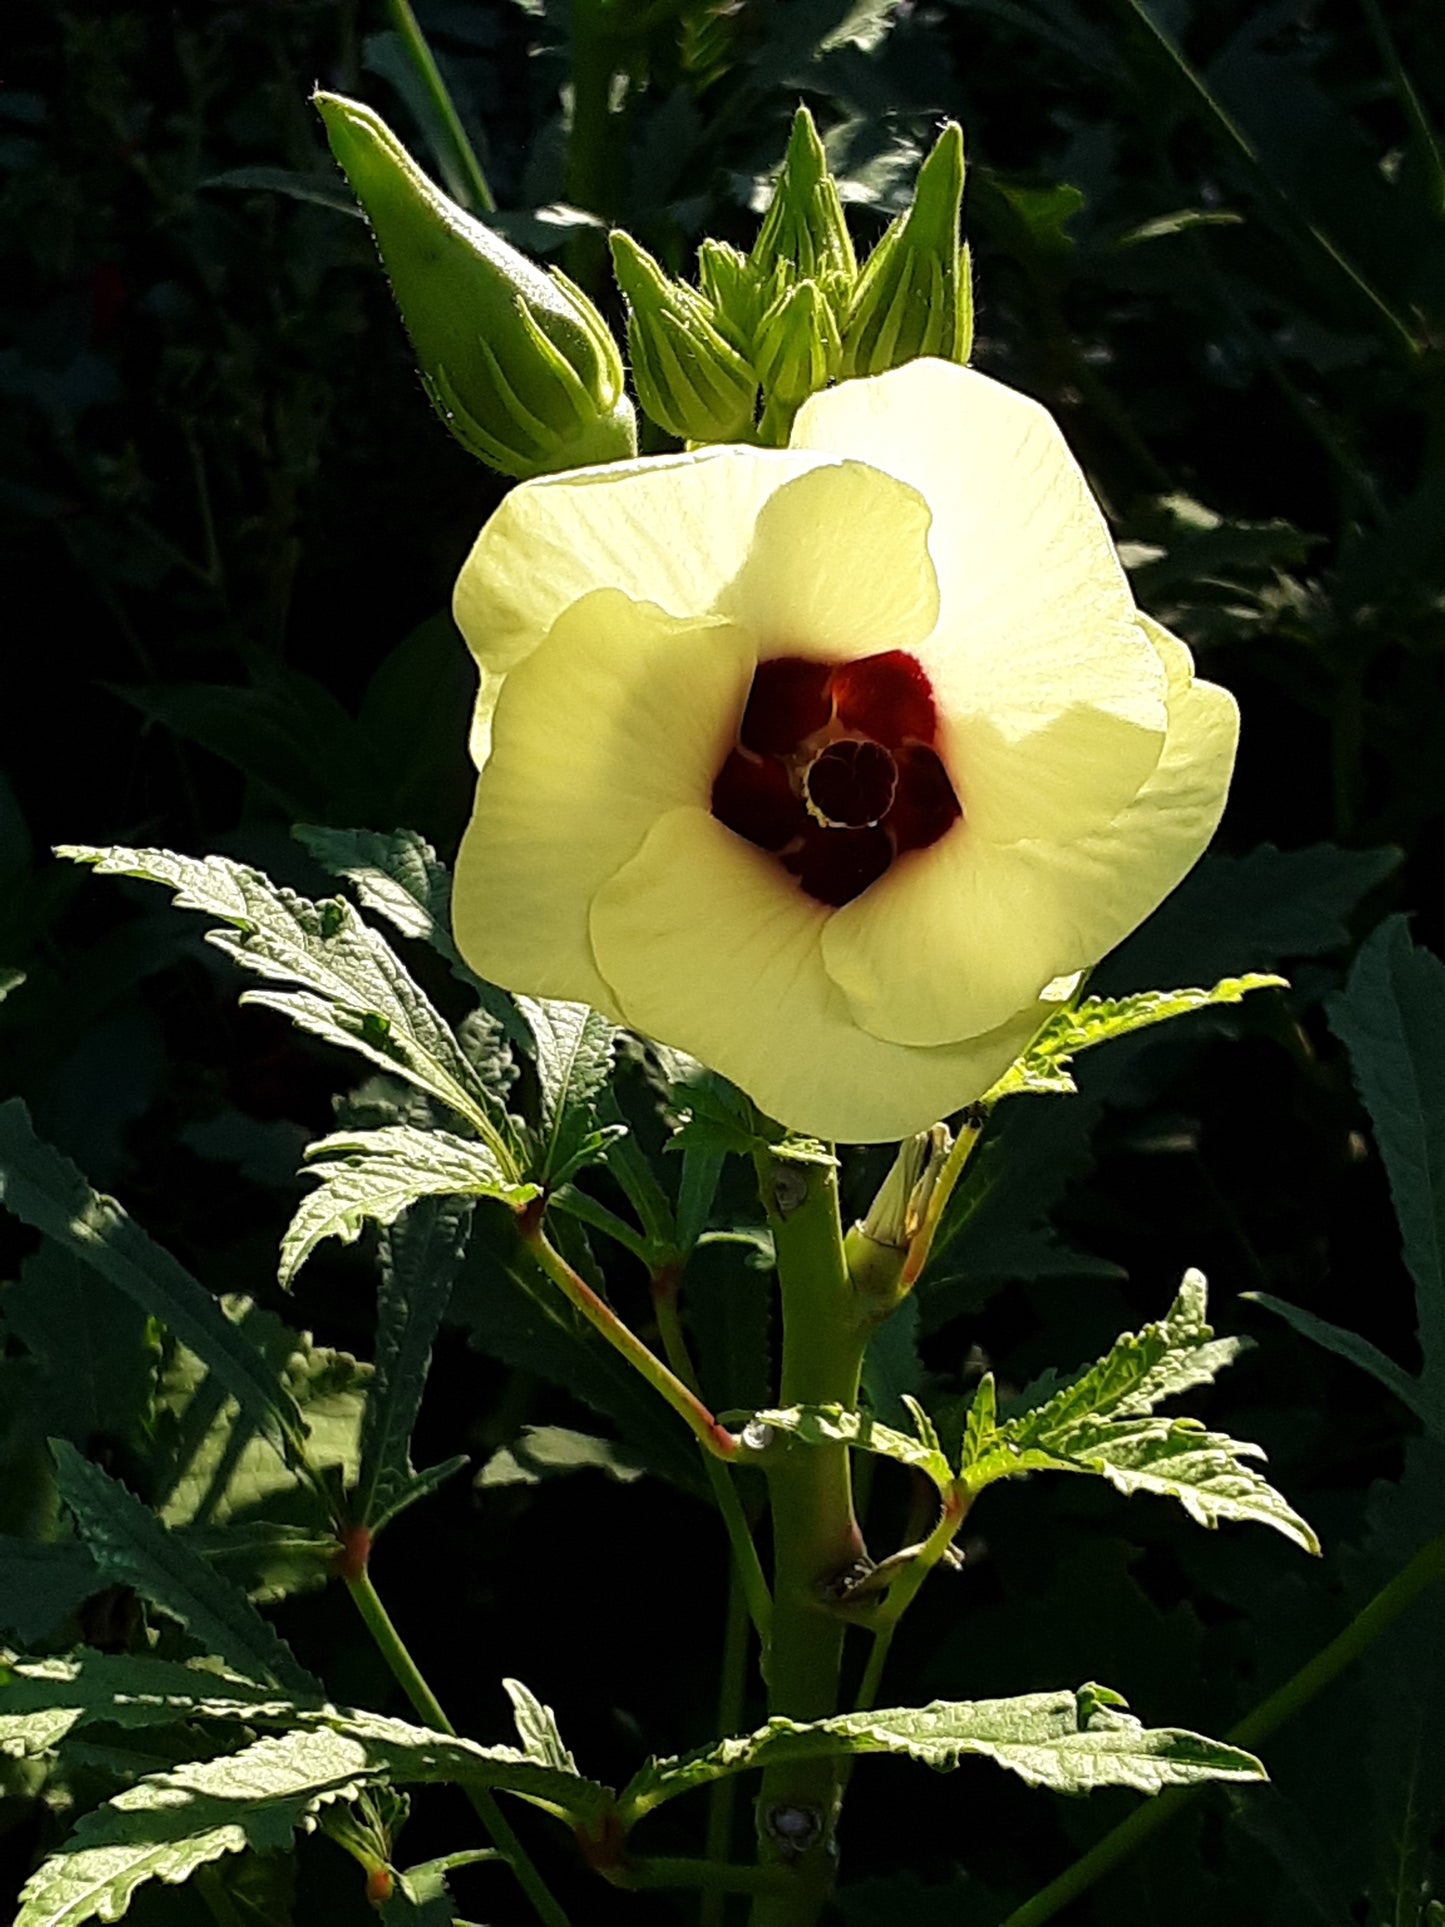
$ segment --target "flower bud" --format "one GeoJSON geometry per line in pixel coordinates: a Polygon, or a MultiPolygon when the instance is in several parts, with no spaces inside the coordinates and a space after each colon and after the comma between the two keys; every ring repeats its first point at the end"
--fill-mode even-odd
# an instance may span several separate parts
{"type": "Polygon", "coordinates": [[[775,273],[759,277],[746,255],[724,242],[709,238],[699,243],[698,268],[701,295],[710,306],[715,326],[746,360],[751,354],[761,317],[781,289],[781,278],[775,273]]]}
{"type": "Polygon", "coordinates": [[[783,166],[749,259],[755,273],[766,274],[781,262],[789,279],[812,280],[847,299],[858,270],[836,185],[828,170],[824,149],[808,109],[800,107],[795,117],[783,166]]]}
{"type": "Polygon", "coordinates": [[[429,394],[450,431],[469,451],[507,475],[524,479],[558,470],[627,458],[636,453],[635,416],[625,391],[620,353],[604,321],[588,298],[560,272],[543,270],[455,204],[428,180],[378,115],[346,97],[319,92],[314,96],[334,152],[367,216],[429,394]]]}
{"type": "Polygon", "coordinates": [[[789,289],[770,307],[759,328],[755,360],[771,407],[792,416],[808,397],[826,387],[838,374],[842,357],[842,344],[831,305],[815,281],[803,281],[789,289]]]}
{"type": "Polygon", "coordinates": [[[751,432],[759,382],[751,368],[713,323],[706,302],[695,290],[666,276],[657,262],[622,230],[610,236],[615,274],[629,307],[628,344],[634,384],[644,411],[669,432],[687,441],[726,442],[748,438],[751,432]]]}
{"type": "Polygon", "coordinates": [[[864,265],[856,285],[844,333],[843,374],[848,377],[879,374],[924,355],[966,363],[972,346],[972,298],[969,253],[959,245],[958,230],[964,180],[964,158],[961,129],[950,122],[920,169],[912,206],[892,223],[864,265]]]}

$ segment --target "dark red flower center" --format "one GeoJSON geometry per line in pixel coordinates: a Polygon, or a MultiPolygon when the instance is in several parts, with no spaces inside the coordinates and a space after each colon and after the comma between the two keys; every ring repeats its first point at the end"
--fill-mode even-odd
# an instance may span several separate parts
{"type": "Polygon", "coordinates": [[[813,899],[837,908],[861,894],[886,871],[896,856],[936,843],[962,812],[936,748],[937,720],[931,687],[922,666],[906,652],[895,650],[840,665],[782,656],[758,665],[734,746],[714,779],[710,804],[715,817],[738,835],[775,856],[813,899]]]}

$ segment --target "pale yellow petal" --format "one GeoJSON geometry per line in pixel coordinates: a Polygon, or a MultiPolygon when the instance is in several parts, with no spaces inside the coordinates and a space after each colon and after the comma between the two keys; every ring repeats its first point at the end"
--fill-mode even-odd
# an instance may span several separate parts
{"type": "Polygon", "coordinates": [[[566,472],[512,488],[479,535],[457,581],[453,606],[458,627],[484,670],[505,671],[531,653],[564,609],[591,590],[612,587],[684,618],[707,615],[744,564],[762,505],[783,484],[834,458],[785,451],[720,448],[566,472]]]}
{"type": "Polygon", "coordinates": [[[478,973],[511,989],[584,1001],[617,1015],[592,956],[587,909],[595,891],[637,851],[656,817],[685,804],[706,806],[713,778],[733,739],[756,661],[750,641],[732,627],[683,621],[608,589],[577,602],[558,619],[544,643],[506,677],[493,717],[491,754],[478,784],[474,813],[460,849],[454,895],[454,928],[461,953],[478,973]]]}
{"type": "Polygon", "coordinates": [[[1171,891],[1203,852],[1223,810],[1237,734],[1237,711],[1231,696],[1210,684],[1194,682],[1188,650],[1148,619],[1140,618],[1141,637],[1157,653],[1169,677],[1169,727],[1162,755],[1135,797],[1107,823],[1084,824],[1080,834],[1000,845],[972,833],[968,817],[931,849],[902,858],[868,891],[833,915],[822,940],[825,965],[861,1025],[897,1043],[926,1046],[986,1032],[1034,996],[1048,980],[1090,966],[1118,943],[1171,891]]]}
{"type": "Polygon", "coordinates": [[[691,1053],[740,1085],[765,1112],[797,1131],[848,1142],[889,1141],[924,1127],[980,1096],[1005,1070],[1052,1007],[1030,1004],[991,1035],[938,1051],[901,1048],[859,1029],[821,964],[820,937],[830,913],[802,894],[776,863],[727,831],[702,808],[676,810],[656,821],[639,851],[597,894],[590,917],[594,952],[614,1005],[635,1028],[691,1053]]]}
{"type": "Polygon", "coordinates": [[[874,468],[846,460],[788,481],[762,507],[746,562],[723,601],[724,610],[759,639],[761,655],[791,655],[842,660],[890,650],[915,648],[934,628],[938,614],[938,588],[927,545],[931,510],[917,491],[874,468]]]}
{"type": "Polygon", "coordinates": [[[885,470],[919,490],[934,514],[928,543],[940,586],[941,611],[936,634],[919,651],[943,714],[960,720],[983,719],[1009,743],[1047,727],[1068,706],[1086,703],[1146,729],[1162,731],[1164,686],[1157,663],[1134,625],[1133,599],[1100,511],[1055,422],[1039,404],[971,370],[925,358],[878,377],[848,381],[806,402],[793,431],[793,447],[843,455],[885,470]]]}

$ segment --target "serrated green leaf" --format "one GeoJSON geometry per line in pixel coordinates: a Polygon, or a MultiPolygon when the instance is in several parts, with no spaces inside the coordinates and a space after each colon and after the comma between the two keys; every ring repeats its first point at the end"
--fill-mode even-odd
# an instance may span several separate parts
{"type": "Polygon", "coordinates": [[[218,856],[195,860],[168,851],[64,845],[56,853],[90,865],[100,874],[128,876],[165,885],[179,907],[199,911],[221,923],[205,937],[239,966],[282,988],[246,991],[241,1001],[277,1010],[303,1030],[363,1056],[420,1089],[468,1121],[490,1145],[505,1170],[514,1169],[508,1125],[451,1031],[381,937],[341,898],[315,903],[275,885],[257,871],[218,856]]]}
{"type": "Polygon", "coordinates": [[[0,1753],[22,1756],[47,1753],[87,1725],[99,1722],[124,1729],[174,1725],[194,1719],[270,1720],[284,1722],[293,1708],[289,1697],[235,1675],[161,1659],[80,1650],[78,1654],[40,1658],[11,1656],[0,1661],[0,1753]]]}
{"type": "Polygon", "coordinates": [[[547,1189],[560,1184],[586,1161],[600,1153],[612,1133],[609,1127],[600,1135],[596,1101],[610,1074],[618,1035],[616,1028],[603,1016],[586,1005],[558,1000],[520,997],[516,1004],[533,1035],[540,1100],[540,1119],[528,1174],[547,1189]]]}
{"type": "Polygon", "coordinates": [[[906,1755],[941,1772],[953,1769],[967,1756],[987,1757],[1034,1785],[1077,1795],[1104,1786],[1125,1786],[1145,1794],[1209,1780],[1259,1780],[1266,1777],[1262,1765],[1246,1752],[1183,1730],[1143,1728],[1114,1693],[1088,1686],[1079,1689],[976,1702],[934,1702],[926,1706],[846,1715],[807,1724],[776,1718],[755,1732],[677,1758],[649,1761],[618,1797],[618,1812],[629,1825],[661,1803],[726,1775],[792,1760],[843,1754],[889,1753],[906,1755]]]}
{"type": "Polygon", "coordinates": [[[404,1503],[418,1480],[410,1456],[410,1443],[427,1376],[433,1346],[469,1236],[472,1212],[471,1203],[453,1198],[427,1198],[418,1201],[383,1232],[379,1252],[380,1278],[373,1381],[368,1393],[361,1437],[361,1463],[353,1505],[355,1521],[376,1531],[404,1503]]]}
{"type": "Polygon", "coordinates": [[[1422,1365],[1418,1407],[1434,1436],[1445,1438],[1445,963],[1412,944],[1404,917],[1388,918],[1361,948],[1345,991],[1329,1002],[1329,1022],[1349,1051],[1355,1079],[1370,1116],[1389,1179],[1407,1267],[1415,1284],[1422,1365]]]}
{"type": "Polygon", "coordinates": [[[244,1595],[228,1583],[120,1483],[81,1457],[66,1441],[53,1442],[59,1489],[97,1566],[113,1580],[124,1583],[180,1621],[200,1645],[243,1674],[305,1692],[315,1683],[287,1646],[244,1595]]]}
{"type": "Polygon", "coordinates": [[[534,1486],[544,1480],[581,1471],[599,1471],[618,1483],[629,1484],[646,1475],[651,1469],[643,1456],[618,1442],[558,1426],[526,1426],[517,1439],[495,1451],[475,1480],[479,1488],[521,1484],[534,1486]]]}
{"type": "Polygon", "coordinates": [[[284,1849],[324,1803],[353,1796],[376,1774],[360,1744],[332,1731],[298,1731],[257,1741],[235,1753],[146,1778],[83,1818],[63,1850],[46,1861],[26,1885],[14,1927],[77,1927],[87,1919],[117,1920],[126,1912],[137,1889],[152,1879],[178,1885],[214,1859],[249,1848],[262,1853],[284,1849]]]}
{"type": "Polygon", "coordinates": [[[1285,978],[1255,973],[1221,980],[1208,989],[1194,988],[1149,992],[1119,999],[1092,997],[1059,1011],[1034,1038],[1023,1055],[988,1093],[988,1102],[1021,1092],[1068,1094],[1077,1089],[1067,1067],[1077,1053],[1128,1034],[1210,1006],[1237,1004],[1252,990],[1287,987],[1285,978]]]}
{"type": "Polygon", "coordinates": [[[531,1037],[510,996],[477,976],[460,956],[451,935],[451,875],[427,840],[414,831],[402,829],[387,833],[358,829],[346,830],[314,825],[295,825],[292,834],[329,873],[351,882],[363,907],[386,918],[402,935],[425,942],[448,962],[455,977],[470,987],[510,1041],[530,1050],[531,1037]]]}
{"type": "Polygon", "coordinates": [[[997,1395],[994,1375],[989,1371],[980,1379],[967,1413],[961,1453],[960,1477],[967,1481],[970,1469],[982,1459],[997,1428],[997,1395]]]}
{"type": "MultiPolygon", "coordinates": [[[[489,1747],[365,1710],[339,1708],[310,1691],[287,1697],[271,1695],[249,1680],[165,1661],[84,1653],[76,1659],[11,1662],[10,1673],[29,1694],[16,1718],[46,1718],[49,1693],[57,1716],[66,1715],[66,1733],[87,1719],[130,1726],[186,1721],[334,1732],[364,1748],[364,1765],[393,1784],[450,1784],[505,1789],[577,1822],[592,1825],[612,1807],[610,1790],[568,1768],[543,1762],[512,1746],[489,1747]]],[[[0,1668],[0,1711],[17,1685],[5,1685],[5,1671],[0,1668]]]]}
{"type": "Polygon", "coordinates": [[[488,1145],[458,1138],[444,1132],[397,1124],[370,1131],[340,1131],[309,1145],[304,1175],[317,1181],[317,1187],[300,1204],[283,1238],[278,1281],[288,1289],[301,1266],[320,1243],[331,1237],[344,1244],[354,1242],[368,1221],[387,1226],[419,1199],[493,1197],[516,1208],[537,1195],[537,1185],[510,1180],[488,1145]]]}
{"type": "Polygon", "coordinates": [[[914,1437],[878,1422],[869,1411],[851,1411],[836,1405],[801,1405],[789,1408],[765,1410],[753,1415],[753,1422],[784,1433],[806,1445],[843,1443],[924,1473],[941,1492],[947,1493],[953,1485],[953,1472],[934,1435],[931,1441],[914,1437]]]}
{"type": "Polygon", "coordinates": [[[148,1426],[160,1348],[150,1313],[118,1291],[75,1252],[47,1237],[22,1266],[18,1281],[0,1290],[0,1319],[10,1335],[21,1342],[36,1361],[39,1372],[38,1394],[48,1434],[63,1436],[82,1447],[98,1436],[130,1441],[148,1426]]]}
{"type": "Polygon", "coordinates": [[[238,1326],[276,1383],[301,1412],[309,1466],[319,1478],[299,1479],[253,1422],[185,1347],[172,1347],[157,1392],[156,1456],[159,1461],[152,1504],[166,1525],[191,1531],[269,1519],[324,1533],[333,1529],[332,1507],[317,1488],[330,1476],[336,1488],[357,1477],[359,1428],[372,1368],[341,1351],[315,1345],[309,1333],[294,1330],[270,1312],[239,1296],[220,1300],[223,1315],[238,1326]]]}
{"type": "Polygon", "coordinates": [[[210,1294],[170,1255],[147,1236],[114,1200],[92,1190],[74,1165],[36,1137],[24,1104],[16,1098],[0,1106],[0,1203],[88,1264],[190,1348],[287,1459],[295,1463],[301,1453],[305,1430],[296,1404],[210,1294]]]}
{"type": "Polygon", "coordinates": [[[1190,1271],[1165,1321],[1123,1336],[1095,1366],[1044,1403],[1002,1424],[991,1435],[970,1437],[966,1481],[973,1492],[1019,1471],[1060,1470],[1098,1475],[1125,1494],[1143,1491],[1175,1500],[1201,1525],[1212,1528],[1226,1520],[1266,1523],[1312,1553],[1320,1551],[1315,1533],[1247,1461],[1264,1458],[1262,1448],[1207,1431],[1196,1420],[1153,1416],[1153,1408],[1163,1400],[1209,1381],[1239,1353],[1241,1340],[1215,1340],[1206,1319],[1206,1285],[1201,1273],[1190,1271]]]}
{"type": "Polygon", "coordinates": [[[26,980],[26,972],[14,968],[0,967],[0,1002],[3,1002],[8,995],[23,985],[26,980]]]}
{"type": "Polygon", "coordinates": [[[1357,1334],[1266,1292],[1245,1292],[1242,1297],[1265,1308],[1281,1318],[1302,1336],[1343,1358],[1375,1377],[1424,1423],[1429,1424],[1433,1416],[1423,1394],[1421,1383],[1370,1342],[1357,1334]]]}
{"type": "Polygon", "coordinates": [[[541,1702],[524,1683],[513,1678],[504,1678],[501,1682],[511,1701],[520,1745],[527,1757],[547,1767],[574,1774],[578,1771],[575,1759],[562,1741],[555,1714],[552,1709],[541,1702]]]}

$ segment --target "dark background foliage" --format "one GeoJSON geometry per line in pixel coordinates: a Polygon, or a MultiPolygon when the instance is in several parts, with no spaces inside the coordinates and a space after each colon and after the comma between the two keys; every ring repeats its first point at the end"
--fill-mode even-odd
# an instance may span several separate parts
{"type": "MultiPolygon", "coordinates": [[[[903,199],[940,115],[965,125],[978,310],[975,362],[1055,408],[1112,517],[1140,596],[1242,700],[1244,745],[1216,864],[1135,940],[1135,983],[1285,964],[1295,995],[1101,1065],[1078,1099],[1024,1113],[989,1150],[995,1191],[921,1307],[923,1367],[956,1383],[989,1358],[1012,1383],[1080,1361],[1164,1306],[1186,1263],[1210,1273],[1217,1324],[1260,1341],[1201,1410],[1270,1449],[1275,1481],[1322,1531],[1320,1565],[1253,1531],[1207,1537],[1147,1501],[1031,1484],[981,1505],[969,1570],[931,1583],[893,1660],[888,1699],[997,1694],[1103,1678],[1145,1718],[1223,1732],[1333,1633],[1439,1519],[1439,1488],[1390,1395],[1237,1295],[1264,1288],[1351,1328],[1413,1367],[1414,1312],[1383,1172],[1324,1008],[1356,942],[1386,911],[1411,911],[1420,942],[1445,942],[1439,854],[1445,803],[1445,167],[1445,17],[1425,0],[1338,5],[1041,0],[750,0],[637,7],[617,59],[627,97],[586,180],[569,171],[563,107],[572,25],[564,0],[450,0],[420,13],[518,241],[565,255],[605,301],[594,233],[532,215],[565,200],[624,223],[680,270],[703,231],[746,242],[798,98],[812,104],[865,246],[903,199]]],[[[362,223],[346,216],[307,93],[315,81],[374,101],[435,168],[431,129],[381,7],[349,0],[35,7],[8,16],[0,104],[0,501],[8,645],[0,733],[0,960],[29,978],[0,1008],[0,1064],[44,1131],[211,1286],[282,1305],[270,1282],[301,1143],[327,1127],[350,1068],[264,1012],[236,1011],[234,981],[185,919],[52,861],[63,840],[223,850],[319,890],[291,822],[419,829],[449,854],[466,819],[469,670],[445,611],[454,573],[501,486],[451,443],[426,406],[362,223]]],[[[500,1737],[509,1672],[554,1703],[586,1768],[605,1777],[711,1733],[725,1574],[720,1534],[687,1492],[581,1476],[543,1486],[451,1487],[397,1524],[377,1579],[463,1730],[500,1737]]],[[[1430,1603],[1270,1745],[1271,1792],[1202,1800],[1063,1919],[1169,1923],[1417,1922],[1440,1848],[1442,1748],[1423,1727],[1422,1655],[1442,1629],[1430,1603]]],[[[974,1766],[943,1780],[891,1761],[858,1773],[845,1839],[847,1921],[996,1922],[1129,1809],[1122,1795],[1058,1803],[974,1766]]],[[[485,1281],[471,1281],[435,1361],[418,1457],[489,1456],[529,1422],[579,1420],[565,1391],[486,1341],[485,1281]]],[[[284,1630],[341,1700],[396,1698],[338,1587],[285,1603],[284,1630]]],[[[367,1356],[374,1276],[363,1252],[313,1262],[284,1316],[367,1356]]],[[[301,1854],[297,1920],[365,1919],[359,1873],[324,1841],[301,1854]]],[[[52,1503],[27,1446],[12,1372],[0,1527],[29,1532],[52,1503]]],[[[17,1780],[0,1806],[0,1850],[17,1882],[59,1823],[17,1780]]],[[[673,1901],[615,1896],[552,1856],[576,1919],[683,1918],[673,1901]]],[[[413,1822],[416,1856],[457,1844],[467,1817],[440,1797],[413,1822]]],[[[231,1919],[191,1892],[146,1897],[137,1919],[231,1919]]],[[[525,1918],[500,1875],[479,1873],[471,1911],[525,1918]]],[[[78,1441],[124,1475],[127,1448],[77,1419],[78,1441]]],[[[619,1298],[641,1319],[644,1295],[623,1268],[619,1298]]]]}

